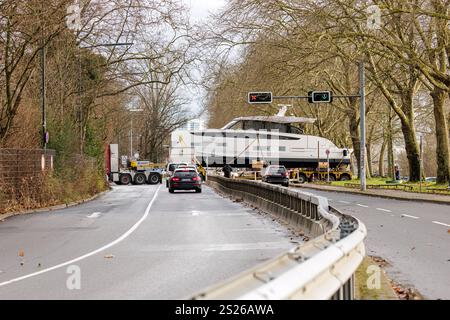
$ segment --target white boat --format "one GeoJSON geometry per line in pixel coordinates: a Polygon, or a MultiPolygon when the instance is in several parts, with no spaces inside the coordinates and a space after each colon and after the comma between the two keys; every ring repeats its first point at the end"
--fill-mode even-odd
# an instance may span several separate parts
{"type": "Polygon", "coordinates": [[[321,137],[304,134],[304,125],[315,123],[315,119],[285,116],[285,109],[275,116],[253,116],[236,118],[221,129],[209,129],[197,131],[175,131],[172,135],[170,158],[170,162],[183,162],[200,163],[204,166],[211,167],[221,167],[226,163],[234,167],[251,167],[254,161],[262,161],[267,164],[279,164],[291,168],[318,168],[320,163],[325,163],[329,160],[330,168],[350,165],[350,153],[348,149],[339,148],[329,140],[321,137]]]}

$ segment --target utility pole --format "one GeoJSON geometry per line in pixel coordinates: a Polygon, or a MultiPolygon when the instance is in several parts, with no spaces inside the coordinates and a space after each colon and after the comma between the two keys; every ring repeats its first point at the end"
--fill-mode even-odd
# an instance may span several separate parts
{"type": "Polygon", "coordinates": [[[130,159],[134,158],[133,157],[133,118],[131,118],[131,122],[130,139],[130,159]]]}
{"type": "Polygon", "coordinates": [[[361,187],[361,191],[366,191],[367,186],[366,185],[366,138],[365,115],[366,110],[365,99],[365,63],[361,60],[359,67],[360,96],[360,171],[361,187]]]}
{"type": "Polygon", "coordinates": [[[423,135],[424,134],[420,133],[420,194],[422,191],[422,187],[423,169],[423,135]]]}
{"type": "Polygon", "coordinates": [[[145,111],[143,109],[133,108],[131,109],[129,109],[131,120],[130,140],[130,159],[133,158],[134,154],[133,156],[133,114],[136,112],[141,112],[145,111]]]}
{"type": "Polygon", "coordinates": [[[45,87],[46,81],[46,51],[45,46],[46,46],[44,25],[44,2],[42,2],[41,13],[41,38],[40,61],[40,73],[41,82],[40,86],[41,96],[42,127],[41,137],[43,149],[46,150],[48,141],[47,129],[46,124],[46,85],[45,87]]]}
{"type": "Polygon", "coordinates": [[[330,150],[328,149],[326,150],[327,158],[327,181],[329,184],[330,180],[330,158],[329,160],[330,150]]]}
{"type": "Polygon", "coordinates": [[[45,44],[43,39],[42,43],[42,47],[40,50],[40,54],[41,88],[41,99],[42,121],[42,144],[44,149],[46,149],[47,145],[47,139],[46,118],[46,90],[45,86],[46,78],[46,70],[45,66],[46,62],[45,55],[45,44]]]}

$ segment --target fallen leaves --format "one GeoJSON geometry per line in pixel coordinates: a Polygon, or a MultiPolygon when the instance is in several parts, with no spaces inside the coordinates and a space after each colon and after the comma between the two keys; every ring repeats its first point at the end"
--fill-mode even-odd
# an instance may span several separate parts
{"type": "Polygon", "coordinates": [[[20,250],[18,254],[19,257],[24,257],[24,255],[25,255],[23,250],[20,250]]]}
{"type": "Polygon", "coordinates": [[[105,255],[104,258],[107,259],[113,259],[115,256],[111,254],[107,254],[109,255],[105,255]]]}
{"type": "Polygon", "coordinates": [[[371,259],[380,267],[386,267],[391,265],[386,261],[386,260],[381,257],[377,256],[370,256],[371,259]]]}
{"type": "Polygon", "coordinates": [[[393,284],[392,288],[399,298],[399,299],[406,300],[421,300],[423,299],[417,291],[411,288],[404,288],[397,284],[393,284]]]}

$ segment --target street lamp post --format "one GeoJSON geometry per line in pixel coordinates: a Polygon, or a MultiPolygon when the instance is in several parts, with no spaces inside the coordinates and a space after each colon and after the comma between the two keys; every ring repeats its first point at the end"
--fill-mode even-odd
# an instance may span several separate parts
{"type": "MultiPolygon", "coordinates": [[[[133,158],[133,116],[131,113],[131,122],[130,139],[130,159],[133,158]]],[[[133,113],[134,112],[141,112],[144,110],[142,109],[129,109],[129,111],[133,113]]]]}
{"type": "Polygon", "coordinates": [[[366,137],[365,114],[366,110],[365,91],[365,63],[361,60],[359,67],[360,96],[360,156],[360,167],[361,191],[366,191],[367,186],[366,185],[366,137]]]}

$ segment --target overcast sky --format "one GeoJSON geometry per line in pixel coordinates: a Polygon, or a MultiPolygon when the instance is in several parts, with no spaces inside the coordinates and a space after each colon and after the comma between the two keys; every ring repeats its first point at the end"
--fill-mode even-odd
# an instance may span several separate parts
{"type": "MultiPolygon", "coordinates": [[[[207,19],[210,13],[214,13],[224,7],[228,0],[182,0],[191,10],[191,24],[201,24],[201,22],[207,19]]],[[[189,108],[193,114],[197,114],[201,109],[202,102],[203,96],[199,89],[191,88],[186,88],[183,92],[192,98],[190,105],[189,103],[189,108]]],[[[205,119],[206,113],[202,117],[203,121],[205,119]]]]}
{"type": "Polygon", "coordinates": [[[208,17],[209,11],[213,12],[219,9],[225,5],[226,4],[226,0],[183,0],[191,9],[191,13],[193,21],[194,22],[198,22],[208,17]]]}

